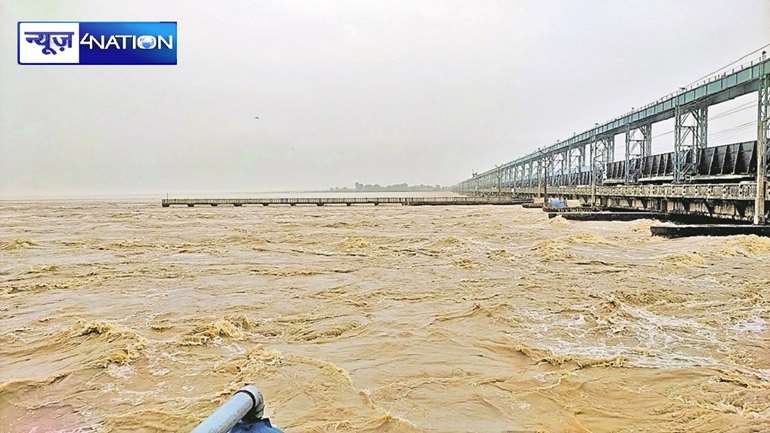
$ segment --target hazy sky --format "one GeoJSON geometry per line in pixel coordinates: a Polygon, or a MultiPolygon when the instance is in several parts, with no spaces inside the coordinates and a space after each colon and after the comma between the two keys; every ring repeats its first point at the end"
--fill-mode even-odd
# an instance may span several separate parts
{"type": "MultiPolygon", "coordinates": [[[[452,183],[572,134],[665,94],[770,42],[770,0],[520,1],[359,1],[56,1],[0,0],[0,197],[125,194],[315,189],[360,183],[452,183]],[[16,64],[16,22],[20,20],[178,20],[179,66],[20,66],[16,64]]],[[[710,126],[715,135],[711,144],[745,138],[744,131],[722,133],[710,126]]],[[[654,142],[655,152],[670,151],[670,134],[654,142]]],[[[750,108],[737,114],[736,125],[757,115],[750,108]]]]}

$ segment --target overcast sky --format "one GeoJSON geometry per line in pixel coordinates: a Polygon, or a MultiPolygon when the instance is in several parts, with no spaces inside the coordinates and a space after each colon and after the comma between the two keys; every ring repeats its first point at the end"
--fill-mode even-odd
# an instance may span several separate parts
{"type": "MultiPolygon", "coordinates": [[[[360,1],[73,1],[0,0],[0,197],[247,191],[318,189],[361,182],[451,184],[503,162],[653,100],[770,42],[770,0],[520,1],[360,1]],[[20,20],[178,20],[179,51],[178,66],[19,66],[16,62],[16,22],[20,20]]],[[[712,145],[744,138],[729,131],[712,139],[712,145]]],[[[670,134],[655,141],[655,152],[671,150],[670,134]]],[[[751,108],[737,115],[736,125],[757,115],[751,108]]]]}

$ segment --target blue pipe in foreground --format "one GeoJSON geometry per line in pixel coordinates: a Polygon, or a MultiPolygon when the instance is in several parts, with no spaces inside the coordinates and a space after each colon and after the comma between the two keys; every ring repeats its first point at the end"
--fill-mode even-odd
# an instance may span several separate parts
{"type": "Polygon", "coordinates": [[[282,431],[273,427],[268,419],[262,418],[264,411],[264,401],[261,393],[254,385],[247,385],[239,390],[226,402],[212,414],[197,426],[191,433],[283,433],[282,431]]]}

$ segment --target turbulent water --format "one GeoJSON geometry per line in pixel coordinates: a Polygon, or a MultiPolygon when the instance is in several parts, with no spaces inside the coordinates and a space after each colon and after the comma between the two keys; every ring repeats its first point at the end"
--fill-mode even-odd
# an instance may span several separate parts
{"type": "Polygon", "coordinates": [[[258,384],[266,398],[268,416],[288,432],[743,432],[770,431],[770,239],[745,236],[670,240],[649,237],[650,220],[624,223],[548,221],[542,211],[518,206],[440,207],[328,207],[161,208],[157,202],[0,202],[0,432],[185,432],[244,383],[258,384]]]}

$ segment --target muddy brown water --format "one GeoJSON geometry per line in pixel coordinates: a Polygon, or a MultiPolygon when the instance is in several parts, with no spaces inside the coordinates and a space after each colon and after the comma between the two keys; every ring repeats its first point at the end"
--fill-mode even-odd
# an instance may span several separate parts
{"type": "Polygon", "coordinates": [[[270,419],[288,432],[741,432],[770,431],[770,240],[748,236],[667,240],[649,237],[649,221],[607,223],[548,220],[542,211],[518,206],[430,207],[160,208],[157,202],[1,202],[0,207],[0,432],[186,432],[244,383],[254,383],[263,390],[270,419]]]}

